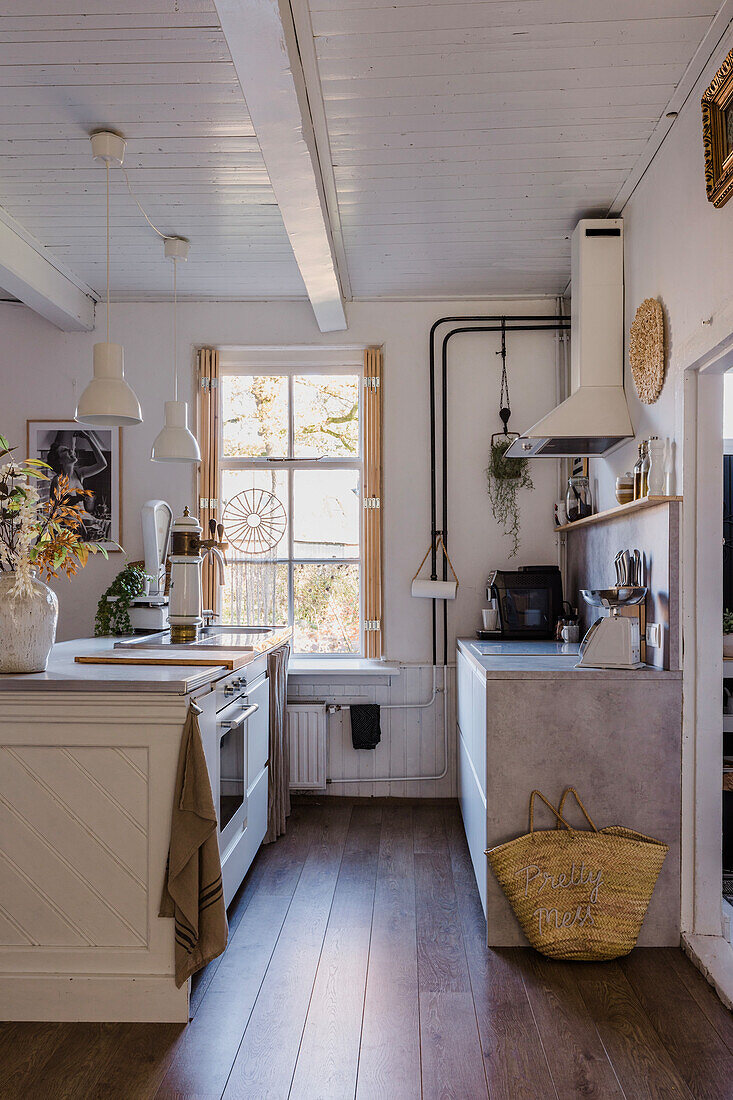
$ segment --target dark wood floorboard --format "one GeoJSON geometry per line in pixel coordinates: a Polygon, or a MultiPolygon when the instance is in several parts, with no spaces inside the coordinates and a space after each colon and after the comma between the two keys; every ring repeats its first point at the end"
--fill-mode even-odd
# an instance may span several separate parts
{"type": "Polygon", "coordinates": [[[469,973],[442,806],[430,805],[415,809],[415,886],[417,934],[418,981],[423,1097],[427,1100],[434,1098],[479,1098],[488,1096],[488,1091],[469,973]]]}
{"type": "MultiPolygon", "coordinates": [[[[671,1056],[616,962],[583,967],[587,971],[594,970],[598,977],[579,976],[579,985],[582,997],[591,1015],[623,1091],[630,1100],[691,1100],[692,1094],[674,1064],[671,1056]]],[[[676,1011],[676,1005],[665,1005],[665,1012],[676,1011]]]]}
{"type": "Polygon", "coordinates": [[[321,835],[312,845],[298,882],[288,914],[261,988],[231,1072],[224,1094],[227,1100],[283,1100],[289,1092],[342,859],[352,808],[349,804],[336,804],[325,809],[321,835]]]}
{"type": "Polygon", "coordinates": [[[709,1021],[723,1040],[729,1050],[733,1053],[733,1014],[723,1004],[713,988],[706,980],[698,969],[692,965],[682,951],[671,949],[665,955],[709,1021]]]}
{"type": "Polygon", "coordinates": [[[456,892],[458,900],[487,1081],[491,1100],[555,1100],[556,1094],[539,1032],[525,989],[523,974],[527,953],[517,949],[489,950],[486,946],[486,925],[458,808],[455,804],[445,811],[445,820],[456,892]]]}
{"type": "Polygon", "coordinates": [[[230,942],[226,953],[203,972],[195,984],[190,1025],[0,1024],[0,1100],[248,1100],[658,1100],[733,1100],[733,1018],[701,975],[678,949],[638,949],[625,959],[605,964],[563,964],[522,949],[487,950],[485,924],[457,804],[449,800],[416,800],[308,798],[296,800],[287,835],[261,851],[229,910],[230,942]]]}
{"type": "Polygon", "coordinates": [[[623,1100],[624,1095],[594,1023],[583,1000],[574,974],[566,965],[531,953],[523,970],[523,980],[553,1080],[559,1096],[581,1096],[590,1100],[623,1100]]]}
{"type": "Polygon", "coordinates": [[[716,1031],[711,1031],[707,1018],[673,967],[666,951],[635,952],[618,962],[636,995],[644,1011],[662,1040],[678,1071],[696,1100],[715,1100],[728,1089],[733,1093],[733,1056],[716,1031]]]}
{"type": "Polygon", "coordinates": [[[366,984],[381,826],[381,807],[354,806],[352,815],[296,1065],[290,1096],[293,1100],[341,1100],[355,1095],[366,984]]]}
{"type": "Polygon", "coordinates": [[[369,957],[367,983],[357,1082],[357,1100],[421,1100],[420,1044],[413,844],[413,807],[398,800],[383,811],[369,957]]]}

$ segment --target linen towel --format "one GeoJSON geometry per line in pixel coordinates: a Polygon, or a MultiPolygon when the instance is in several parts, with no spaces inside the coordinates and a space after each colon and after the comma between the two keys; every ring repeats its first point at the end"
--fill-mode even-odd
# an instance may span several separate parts
{"type": "Polygon", "coordinates": [[[374,749],[381,739],[380,712],[380,706],[376,704],[351,704],[350,713],[352,737],[352,744],[355,749],[374,749]]]}
{"type": "Polygon", "coordinates": [[[290,747],[287,708],[287,670],[291,646],[285,644],[268,653],[269,701],[269,748],[268,824],[264,844],[270,844],[286,831],[286,818],[291,813],[290,792],[290,747]]]}
{"type": "Polygon", "coordinates": [[[169,852],[159,916],[175,918],[175,981],[179,989],[190,976],[224,951],[227,945],[228,929],[223,893],[217,831],[217,819],[198,721],[201,710],[191,701],[183,732],[176,777],[169,852]]]}

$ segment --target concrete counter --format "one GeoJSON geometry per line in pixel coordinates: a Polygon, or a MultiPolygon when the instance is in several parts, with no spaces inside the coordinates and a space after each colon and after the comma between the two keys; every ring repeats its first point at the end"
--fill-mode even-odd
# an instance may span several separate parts
{"type": "MultiPolygon", "coordinates": [[[[487,921],[488,943],[493,946],[518,946],[527,942],[489,866],[484,851],[528,832],[528,797],[535,787],[556,804],[566,786],[576,786],[597,826],[623,825],[668,843],[670,847],[638,942],[648,946],[677,946],[680,934],[680,864],[682,674],[647,668],[640,670],[576,670],[577,655],[559,652],[554,643],[518,643],[502,643],[499,652],[480,653],[472,639],[461,639],[458,644],[457,660],[459,796],[471,857],[487,921]]],[[[538,810],[538,828],[552,829],[556,821],[546,809],[538,810]]],[[[587,828],[575,806],[568,807],[571,825],[587,828]]]]}

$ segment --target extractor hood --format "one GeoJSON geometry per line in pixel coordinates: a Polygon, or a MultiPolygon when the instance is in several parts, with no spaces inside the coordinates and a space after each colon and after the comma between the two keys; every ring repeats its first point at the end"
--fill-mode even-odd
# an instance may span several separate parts
{"type": "Polygon", "coordinates": [[[623,286],[623,219],[582,219],[573,232],[571,254],[571,392],[569,397],[520,436],[507,451],[507,456],[516,458],[596,456],[604,455],[634,435],[623,386],[624,301],[623,286]]]}

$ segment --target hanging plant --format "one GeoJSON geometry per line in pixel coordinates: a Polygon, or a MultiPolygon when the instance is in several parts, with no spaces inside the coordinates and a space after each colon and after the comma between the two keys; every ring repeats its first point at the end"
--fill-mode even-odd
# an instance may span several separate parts
{"type": "Polygon", "coordinates": [[[529,463],[527,459],[506,458],[506,453],[515,437],[492,437],[487,475],[487,487],[493,515],[497,522],[502,525],[505,534],[512,539],[511,557],[515,556],[520,546],[519,532],[520,528],[518,493],[520,489],[533,489],[533,483],[529,471],[529,463]]]}
{"type": "Polygon", "coordinates": [[[519,489],[533,489],[528,460],[523,458],[508,458],[506,453],[514,441],[518,438],[517,434],[508,430],[511,411],[506,363],[506,324],[502,320],[501,337],[501,349],[497,354],[501,355],[502,365],[499,404],[499,416],[503,425],[503,431],[492,435],[490,445],[489,465],[486,471],[488,493],[494,518],[504,528],[504,534],[512,539],[511,557],[515,556],[520,546],[519,531],[520,527],[518,497],[519,489]]]}
{"type": "Polygon", "coordinates": [[[151,579],[139,565],[128,564],[117,576],[100,598],[95,618],[95,636],[124,635],[133,633],[129,613],[129,609],[133,599],[143,594],[146,581],[151,579]]]}

